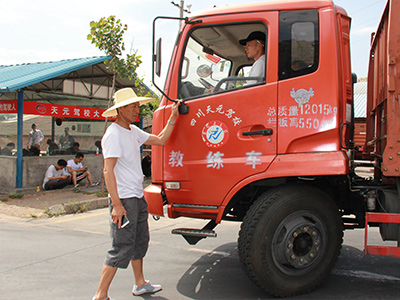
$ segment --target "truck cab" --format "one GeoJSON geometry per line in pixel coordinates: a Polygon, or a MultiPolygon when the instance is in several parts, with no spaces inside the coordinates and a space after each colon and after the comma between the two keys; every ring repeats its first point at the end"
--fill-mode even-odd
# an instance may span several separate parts
{"type": "MultiPolygon", "coordinates": [[[[224,218],[242,219],[252,199],[252,192],[247,193],[248,199],[240,198],[244,206],[232,209],[234,196],[246,190],[255,190],[261,185],[279,184],[286,178],[302,176],[343,175],[348,173],[348,158],[341,145],[344,141],[347,129],[339,130],[342,124],[351,121],[352,85],[350,67],[349,34],[350,20],[342,8],[333,5],[332,1],[280,1],[212,9],[192,17],[183,25],[175,47],[164,91],[170,99],[182,99],[189,110],[188,114],[181,115],[170,142],[162,150],[154,146],[153,185],[146,192],[152,214],[163,215],[162,203],[167,204],[169,217],[186,216],[213,219],[218,223],[224,218]],[[265,32],[265,75],[258,78],[249,78],[248,73],[254,61],[246,56],[245,47],[238,42],[254,31],[265,32]]],[[[165,123],[171,103],[165,96],[154,116],[154,131],[158,132],[165,123]]]]}

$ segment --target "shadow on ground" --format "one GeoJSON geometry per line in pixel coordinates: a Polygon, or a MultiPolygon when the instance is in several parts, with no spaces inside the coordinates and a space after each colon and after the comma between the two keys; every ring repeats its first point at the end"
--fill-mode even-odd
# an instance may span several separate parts
{"type": "MultiPolygon", "coordinates": [[[[366,256],[358,249],[343,244],[342,252],[334,269],[325,282],[319,288],[308,294],[288,298],[291,299],[398,299],[400,290],[400,258],[366,256]]],[[[182,295],[195,299],[274,299],[274,297],[266,293],[252,282],[244,273],[240,264],[237,248],[237,243],[228,243],[203,256],[189,267],[177,284],[177,289],[182,295]]]]}

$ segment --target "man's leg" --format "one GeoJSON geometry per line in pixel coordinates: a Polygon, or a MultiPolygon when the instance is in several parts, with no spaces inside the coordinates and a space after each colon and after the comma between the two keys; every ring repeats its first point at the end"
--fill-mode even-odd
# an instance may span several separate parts
{"type": "Polygon", "coordinates": [[[85,174],[87,178],[90,185],[94,184],[93,183],[91,175],[89,171],[87,171],[83,174],[85,174]]]}
{"type": "MultiPolygon", "coordinates": [[[[148,214],[147,203],[144,198],[136,199],[134,199],[138,201],[131,201],[136,205],[137,217],[133,219],[130,215],[127,217],[137,221],[136,222],[136,231],[135,242],[134,255],[131,261],[135,279],[135,284],[132,291],[133,295],[138,296],[147,293],[153,293],[158,291],[162,289],[161,285],[155,285],[150,283],[145,280],[143,270],[143,259],[147,251],[149,240],[148,214]]],[[[126,212],[129,212],[128,208],[126,212]]]]}
{"type": "Polygon", "coordinates": [[[131,262],[134,274],[135,280],[135,284],[133,288],[132,293],[133,295],[137,296],[148,293],[154,293],[159,291],[162,289],[161,285],[154,285],[144,279],[143,268],[143,259],[139,259],[137,260],[131,260],[131,262]]]}
{"type": "Polygon", "coordinates": [[[72,179],[72,182],[74,186],[77,184],[77,176],[76,172],[72,171],[71,175],[72,179]]]}
{"type": "Polygon", "coordinates": [[[58,184],[58,188],[61,189],[70,184],[71,183],[71,179],[69,178],[65,179],[60,179],[58,184]]]}
{"type": "Polygon", "coordinates": [[[72,181],[68,178],[69,179],[57,179],[48,181],[45,185],[45,190],[63,189],[61,188],[63,188],[71,182],[72,181]]]}
{"type": "Polygon", "coordinates": [[[142,287],[143,286],[147,283],[144,278],[143,267],[143,259],[139,259],[137,260],[131,260],[131,262],[134,274],[135,279],[135,283],[138,287],[142,287]]]}
{"type": "Polygon", "coordinates": [[[107,299],[108,295],[108,291],[111,283],[116,273],[117,269],[117,267],[112,267],[105,265],[103,265],[103,267],[100,281],[97,292],[96,291],[95,298],[97,300],[103,300],[107,299]]]}

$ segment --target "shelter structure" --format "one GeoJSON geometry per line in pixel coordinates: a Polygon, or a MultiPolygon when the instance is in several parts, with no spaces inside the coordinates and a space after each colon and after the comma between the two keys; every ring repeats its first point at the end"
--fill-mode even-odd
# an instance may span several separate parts
{"type": "MultiPolygon", "coordinates": [[[[48,166],[55,163],[60,158],[68,159],[73,156],[65,157],[67,153],[59,152],[60,156],[45,156],[46,140],[51,139],[57,143],[59,135],[63,133],[66,126],[74,134],[80,136],[81,143],[94,145],[95,140],[100,139],[105,129],[105,119],[100,115],[108,107],[111,97],[114,77],[112,72],[108,70],[104,62],[112,57],[107,56],[71,59],[52,62],[32,63],[16,65],[0,66],[0,119],[0,144],[3,149],[7,142],[16,140],[16,155],[9,157],[0,155],[0,168],[8,172],[1,172],[0,179],[0,188],[24,188],[36,186],[40,186],[45,172],[48,166]],[[46,130],[45,137],[41,147],[43,156],[37,157],[23,156],[24,148],[28,134],[31,129],[31,124],[36,122],[46,130]]],[[[142,81],[136,78],[132,80],[115,77],[115,88],[131,87],[141,94],[154,94],[142,81]]],[[[88,153],[94,153],[93,157],[84,158],[94,174],[101,176],[101,156],[95,155],[97,151],[90,152],[90,147],[88,146],[83,148],[88,153]]]]}

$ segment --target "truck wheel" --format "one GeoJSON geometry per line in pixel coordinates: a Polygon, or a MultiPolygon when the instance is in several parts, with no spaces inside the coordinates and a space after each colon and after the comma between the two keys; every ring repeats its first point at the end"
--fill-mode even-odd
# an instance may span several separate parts
{"type": "Polygon", "coordinates": [[[261,195],[251,207],[244,218],[239,234],[239,254],[241,263],[248,276],[268,293],[280,297],[291,296],[309,292],[321,284],[334,266],[340,253],[341,245],[343,240],[342,221],[336,205],[330,197],[320,190],[313,187],[296,186],[278,187],[261,195]]]}

